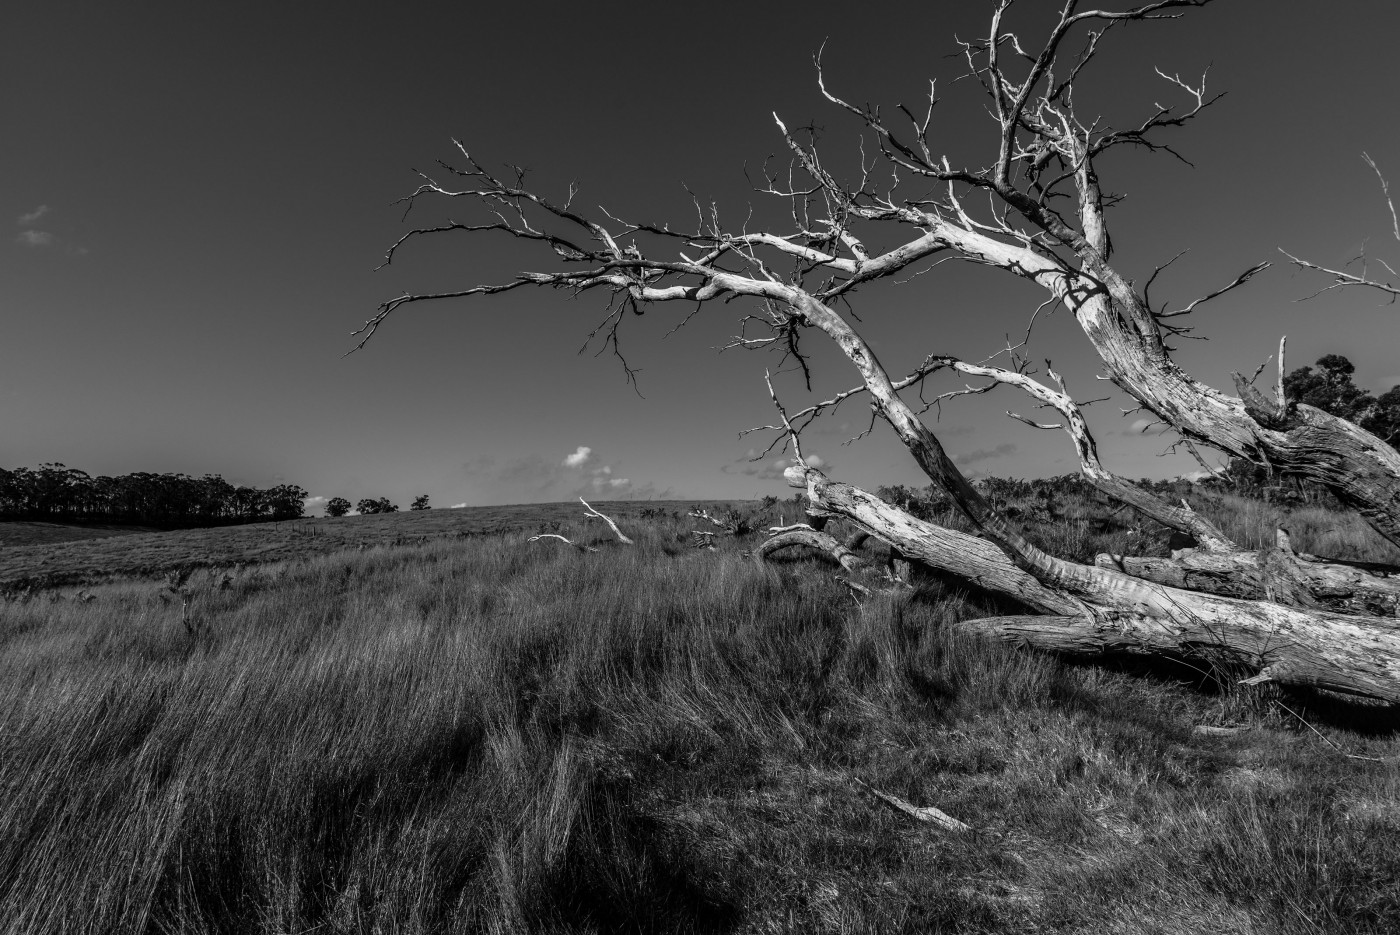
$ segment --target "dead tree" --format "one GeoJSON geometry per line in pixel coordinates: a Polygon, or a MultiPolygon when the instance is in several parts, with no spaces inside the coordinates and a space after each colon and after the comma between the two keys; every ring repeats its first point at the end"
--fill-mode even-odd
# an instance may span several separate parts
{"type": "MultiPolygon", "coordinates": [[[[984,38],[959,42],[968,86],[979,85],[996,123],[982,168],[958,166],[936,149],[934,92],[922,117],[906,111],[896,127],[875,107],[854,105],[827,88],[817,61],[817,86],[830,104],[854,117],[879,155],[847,181],[826,165],[814,142],[774,120],[792,162],[784,175],[766,174],[763,190],[790,203],[793,225],[785,231],[727,230],[697,203],[697,223],[687,230],[589,212],[527,188],[519,171],[500,178],[455,140],[459,160],[406,196],[410,206],[432,197],[477,208],[480,220],[410,229],[387,251],[386,264],[411,239],[453,231],[502,233],[544,247],[550,267],[454,291],[402,295],[384,303],[359,332],[361,348],[396,309],[415,303],[539,287],[610,295],[608,314],[592,335],[614,344],[628,312],[668,302],[687,310],[740,298],[756,304],[731,346],[776,349],[808,366],[803,341],[829,338],[852,365],[861,385],[789,416],[780,404],[777,443],[792,445],[796,461],[787,476],[819,510],[846,518],[908,557],[1015,600],[1029,612],[964,624],[976,632],[1069,653],[1130,652],[1223,655],[1259,671],[1248,681],[1308,685],[1400,702],[1400,625],[1395,594],[1384,571],[1296,555],[1282,537],[1276,549],[1246,553],[1193,511],[1167,504],[1107,470],[1063,380],[1046,368],[1058,390],[1036,380],[1016,348],[1005,349],[1006,367],[935,354],[905,378],[893,379],[858,329],[851,311],[864,286],[895,273],[916,273],[946,258],[961,258],[1035,284],[1074,317],[1113,383],[1185,440],[1325,485],[1388,539],[1400,545],[1400,452],[1351,423],[1275,393],[1266,395],[1237,373],[1235,397],[1197,381],[1173,360],[1168,341],[1201,304],[1242,285],[1268,265],[1262,262],[1202,298],[1175,308],[1148,300],[1153,276],[1140,287],[1112,262],[1107,212],[1114,202],[1098,181],[1100,156],[1123,147],[1174,153],[1164,138],[1212,104],[1204,84],[1158,71],[1185,106],[1152,106],[1131,126],[1114,128],[1075,111],[1075,90],[1105,36],[1124,22],[1172,19],[1209,0],[1156,0],[1124,10],[1081,9],[1078,0],[1065,0],[1047,34],[1033,45],[1011,27],[1011,0],[1000,0],[984,38]],[[941,369],[1020,388],[1057,413],[1071,436],[1086,478],[1108,494],[1195,538],[1200,548],[1168,559],[1134,561],[1109,555],[1093,566],[1066,561],[1041,551],[966,480],[905,395],[941,369]],[[859,392],[972,524],[975,537],[925,522],[859,488],[829,478],[801,456],[800,432],[813,419],[859,392]],[[911,178],[920,188],[907,196],[899,184],[911,178]]],[[[800,542],[823,549],[855,573],[860,561],[828,537],[786,530],[761,553],[800,542]]]]}

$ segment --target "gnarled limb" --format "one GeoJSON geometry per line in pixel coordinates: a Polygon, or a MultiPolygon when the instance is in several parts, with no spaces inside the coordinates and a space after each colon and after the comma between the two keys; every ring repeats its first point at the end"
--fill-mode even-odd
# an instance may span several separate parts
{"type": "Polygon", "coordinates": [[[753,557],[760,562],[766,560],[776,552],[797,546],[801,546],[813,549],[833,560],[849,574],[859,574],[867,570],[869,565],[852,550],[844,546],[832,535],[809,528],[788,528],[771,536],[753,550],[753,557]]]}
{"type": "MultiPolygon", "coordinates": [[[[772,535],[751,552],[754,559],[762,563],[779,551],[797,546],[813,549],[835,562],[850,575],[859,575],[868,578],[874,576],[874,567],[855,552],[871,536],[867,531],[859,530],[851,534],[844,544],[829,534],[804,525],[771,529],[772,535]]],[[[892,547],[889,565],[885,578],[897,588],[907,588],[909,584],[909,563],[892,547]]],[[[845,579],[849,587],[858,588],[858,583],[845,579]]]]}

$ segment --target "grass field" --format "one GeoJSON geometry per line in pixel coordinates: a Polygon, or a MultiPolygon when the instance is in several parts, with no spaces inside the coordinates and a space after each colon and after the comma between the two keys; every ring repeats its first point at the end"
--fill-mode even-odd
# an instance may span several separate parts
{"type": "Polygon", "coordinates": [[[42,545],[85,540],[89,540],[151,532],[156,530],[144,527],[89,524],[79,525],[32,521],[0,521],[0,548],[42,545]]]}
{"type": "MultiPolygon", "coordinates": [[[[283,561],[375,546],[421,543],[436,539],[538,531],[578,519],[585,510],[576,502],[502,507],[474,507],[335,518],[323,517],[198,529],[155,531],[117,527],[71,526],[25,522],[0,522],[0,586],[32,583],[41,586],[93,583],[120,577],[160,575],[177,568],[203,568],[283,561]]],[[[690,501],[600,502],[594,505],[625,521],[648,509],[682,513],[695,504],[690,501]]]]}
{"type": "MultiPolygon", "coordinates": [[[[908,601],[856,604],[826,566],[802,559],[760,568],[740,553],[755,540],[723,539],[717,552],[689,548],[690,520],[638,516],[645,504],[607,506],[638,544],[619,547],[574,504],[480,515],[474,528],[463,510],[311,522],[316,535],[269,527],[280,551],[252,552],[256,526],[4,550],[7,574],[29,579],[43,549],[51,570],[100,578],[15,596],[0,605],[0,930],[8,932],[843,932],[1386,933],[1400,930],[1400,792],[1394,712],[1312,697],[1219,689],[1222,674],[1185,666],[1080,665],[959,635],[956,621],[1003,610],[950,584],[926,579],[908,601]],[[871,789],[946,811],[973,829],[951,833],[892,808],[871,789]],[[185,600],[156,579],[118,569],[192,567],[185,600]],[[552,524],[596,554],[524,538],[552,524]],[[1196,725],[1238,725],[1231,736],[1202,735],[1196,725]]],[[[1069,552],[1157,540],[1156,534],[1071,503],[1035,534],[1069,552]]],[[[1350,516],[1286,516],[1299,548],[1368,558],[1386,554],[1350,516]]],[[[1205,504],[1240,538],[1283,516],[1224,498],[1205,504]]]]}

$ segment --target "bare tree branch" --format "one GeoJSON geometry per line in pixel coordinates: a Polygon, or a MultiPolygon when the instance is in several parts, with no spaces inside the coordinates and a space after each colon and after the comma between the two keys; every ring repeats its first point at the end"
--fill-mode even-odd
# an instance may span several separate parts
{"type": "Polygon", "coordinates": [[[1163,311],[1154,313],[1159,320],[1188,314],[1202,304],[1227,293],[1249,281],[1253,276],[1271,266],[1271,262],[1265,261],[1249,268],[1224,287],[1214,291],[1193,301],[1183,308],[1172,311],[1163,311]]]}

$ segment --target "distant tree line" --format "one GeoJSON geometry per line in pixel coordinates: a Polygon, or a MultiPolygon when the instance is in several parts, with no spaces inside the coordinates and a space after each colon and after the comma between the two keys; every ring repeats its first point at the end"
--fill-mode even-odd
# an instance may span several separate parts
{"type": "Polygon", "coordinates": [[[93,476],[60,463],[46,463],[35,469],[21,467],[11,470],[0,468],[0,518],[181,527],[217,526],[302,517],[307,492],[296,485],[284,484],[265,489],[232,484],[215,474],[196,478],[183,474],[158,474],[139,472],[118,476],[93,476]]]}
{"type": "MultiPolygon", "coordinates": [[[[327,503],[325,508],[327,516],[342,517],[350,513],[352,509],[362,515],[393,513],[398,511],[398,506],[385,497],[377,498],[365,498],[352,506],[351,502],[343,497],[333,497],[327,503]]],[[[420,495],[413,500],[409,510],[414,511],[430,510],[429,495],[420,495]]]]}

